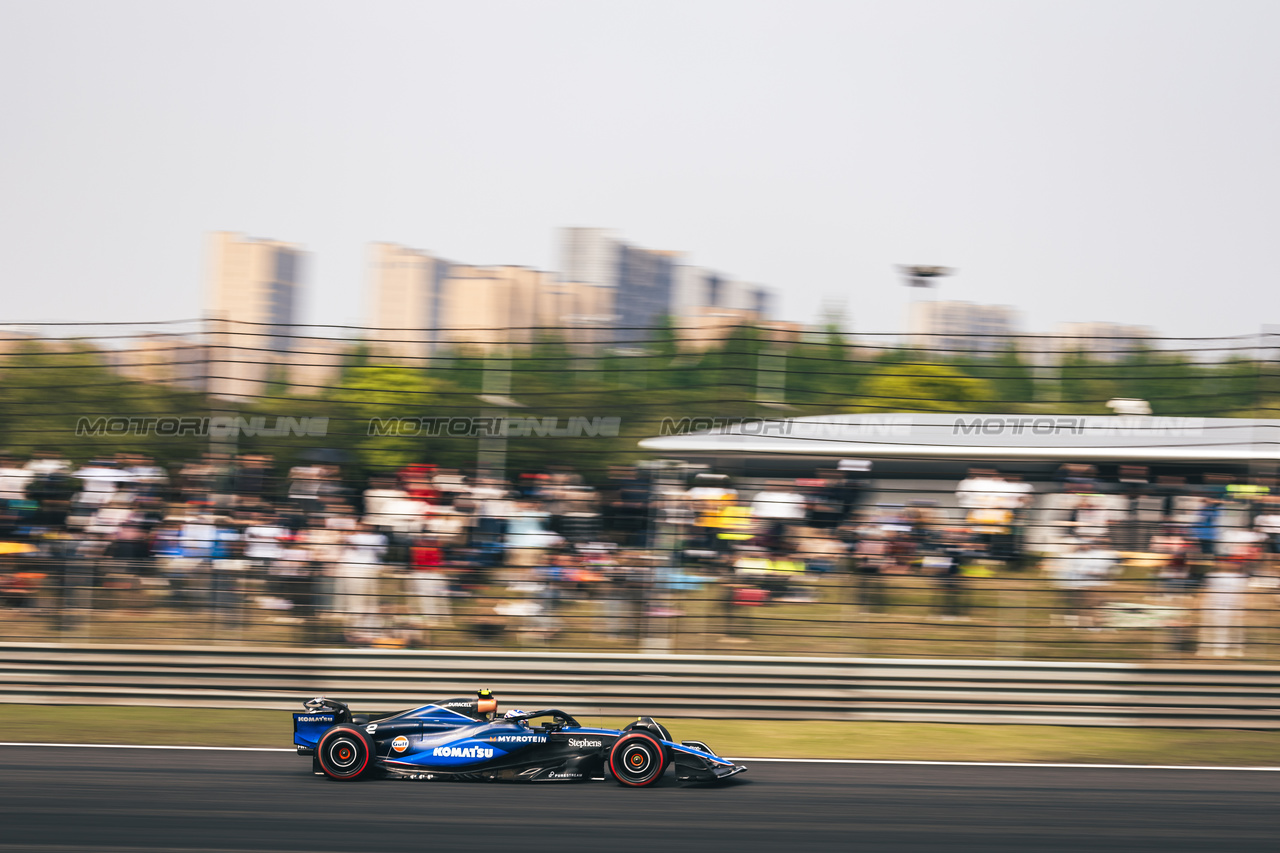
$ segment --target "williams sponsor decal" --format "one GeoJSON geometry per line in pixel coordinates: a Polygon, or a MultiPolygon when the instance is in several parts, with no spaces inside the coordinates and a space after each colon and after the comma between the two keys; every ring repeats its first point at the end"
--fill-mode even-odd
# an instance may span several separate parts
{"type": "Polygon", "coordinates": [[[494,736],[487,739],[490,743],[517,743],[521,744],[538,743],[544,743],[548,740],[546,735],[532,734],[526,735],[508,735],[494,736]]]}
{"type": "Polygon", "coordinates": [[[295,718],[298,722],[307,723],[331,723],[335,720],[333,715],[299,715],[295,718]]]}
{"type": "Polygon", "coordinates": [[[603,742],[599,740],[571,738],[568,741],[570,747],[577,748],[603,747],[603,742]]]}
{"type": "Polygon", "coordinates": [[[398,736],[392,741],[391,748],[397,753],[403,753],[409,747],[409,741],[407,737],[402,735],[403,736],[398,736]]]}
{"type": "Polygon", "coordinates": [[[492,758],[495,750],[472,746],[474,747],[438,747],[433,750],[432,755],[436,757],[469,758],[492,758]]]}

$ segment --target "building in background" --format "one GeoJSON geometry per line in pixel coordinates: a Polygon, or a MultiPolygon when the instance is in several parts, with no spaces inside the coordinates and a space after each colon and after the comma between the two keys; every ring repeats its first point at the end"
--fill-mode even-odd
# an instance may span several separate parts
{"type": "Polygon", "coordinates": [[[1011,344],[1009,336],[1019,334],[1016,311],[1013,307],[1004,305],[985,305],[959,301],[922,301],[911,302],[908,327],[909,340],[912,347],[946,354],[951,353],[989,354],[1001,351],[1011,344]]]}
{"type": "Polygon", "coordinates": [[[581,282],[564,281],[553,274],[544,279],[537,301],[537,322],[539,333],[546,337],[554,337],[579,349],[591,350],[612,340],[612,325],[615,312],[612,289],[581,282]]]}
{"type": "Polygon", "coordinates": [[[623,343],[642,342],[650,336],[646,330],[667,321],[679,329],[691,329],[694,337],[699,337],[699,330],[714,329],[717,333],[740,325],[755,325],[768,320],[773,309],[771,292],[765,287],[744,282],[714,270],[681,263],[682,253],[639,248],[622,240],[610,229],[570,227],[560,229],[560,266],[562,279],[604,288],[611,294],[614,318],[612,339],[623,343]]]}
{"type": "Polygon", "coordinates": [[[700,349],[722,341],[736,328],[743,326],[767,326],[775,330],[795,324],[777,324],[769,321],[771,295],[765,287],[736,280],[716,271],[690,265],[677,266],[673,292],[671,316],[679,338],[690,346],[700,349]]]}
{"type": "Polygon", "coordinates": [[[122,376],[134,380],[165,385],[176,389],[200,391],[206,387],[209,362],[206,348],[201,344],[185,336],[159,333],[149,333],[125,339],[121,349],[104,350],[107,363],[122,376]]]}
{"type": "Polygon", "coordinates": [[[429,366],[429,360],[439,349],[448,320],[445,314],[446,286],[453,264],[427,252],[390,243],[373,243],[369,248],[368,257],[371,300],[370,321],[374,328],[372,346],[375,354],[406,365],[429,366]]]}
{"type": "Polygon", "coordinates": [[[209,236],[207,304],[208,390],[212,395],[231,398],[244,398],[263,394],[269,377],[287,365],[293,331],[298,322],[301,271],[303,251],[294,244],[250,238],[230,232],[218,232],[209,236]]]}
{"type": "Polygon", "coordinates": [[[1101,361],[1120,361],[1128,354],[1140,349],[1154,348],[1154,331],[1151,327],[1119,324],[1106,322],[1075,322],[1057,324],[1050,342],[1050,348],[1058,353],[1057,359],[1061,358],[1061,353],[1078,352],[1086,353],[1101,361]]]}
{"type": "Polygon", "coordinates": [[[674,283],[680,253],[640,248],[623,241],[611,229],[567,227],[560,229],[560,276],[562,281],[575,282],[609,289],[614,312],[612,340],[625,344],[643,342],[649,337],[647,329],[657,326],[672,314],[674,283]]]}
{"type": "Polygon", "coordinates": [[[677,268],[671,303],[671,315],[676,318],[695,316],[717,311],[739,311],[761,320],[768,319],[771,308],[771,295],[768,289],[760,285],[748,284],[713,270],[691,265],[682,265],[677,268]]]}
{"type": "Polygon", "coordinates": [[[724,344],[739,330],[749,327],[760,340],[777,344],[791,344],[803,341],[807,333],[804,324],[771,320],[757,320],[744,314],[727,311],[688,317],[676,328],[676,336],[682,348],[693,350],[704,350],[724,344]]]}
{"type": "Polygon", "coordinates": [[[557,274],[520,266],[486,266],[454,265],[444,285],[444,319],[440,341],[456,351],[466,349],[487,353],[513,345],[527,345],[540,341],[559,340],[567,343],[588,345],[610,339],[609,324],[613,316],[612,290],[594,285],[562,280],[557,274]]]}
{"type": "Polygon", "coordinates": [[[488,353],[511,344],[526,344],[535,340],[535,329],[538,325],[538,298],[541,291],[556,279],[553,274],[518,266],[476,266],[459,264],[451,267],[449,276],[444,283],[442,339],[456,350],[462,348],[488,353]]]}
{"type": "Polygon", "coordinates": [[[321,395],[340,385],[340,380],[345,360],[354,354],[359,344],[353,340],[308,336],[299,336],[294,338],[285,377],[292,394],[314,396],[321,395]]]}

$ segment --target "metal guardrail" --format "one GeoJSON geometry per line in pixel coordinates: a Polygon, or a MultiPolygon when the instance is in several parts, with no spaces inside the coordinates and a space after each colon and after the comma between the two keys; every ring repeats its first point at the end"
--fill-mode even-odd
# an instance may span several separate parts
{"type": "Polygon", "coordinates": [[[766,719],[814,719],[1280,729],[1280,667],[794,657],[430,651],[127,646],[0,643],[0,703],[98,704],[295,710],[306,697],[328,695],[367,710],[389,710],[490,686],[506,707],[564,707],[586,715],[618,716],[644,713],[672,717],[725,716],[766,719]]]}

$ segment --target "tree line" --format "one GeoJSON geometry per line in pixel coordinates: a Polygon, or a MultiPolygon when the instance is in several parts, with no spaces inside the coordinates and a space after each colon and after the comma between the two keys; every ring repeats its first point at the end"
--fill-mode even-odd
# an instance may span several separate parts
{"type": "Polygon", "coordinates": [[[453,429],[453,419],[519,419],[526,426],[506,438],[507,470],[536,470],[569,464],[590,477],[643,458],[636,441],[656,434],[664,418],[802,417],[836,413],[917,412],[1044,414],[1108,414],[1107,401],[1118,397],[1146,399],[1157,416],[1271,417],[1280,412],[1280,369],[1273,353],[1226,349],[1201,352],[1139,345],[1107,358],[1081,347],[1045,357],[1021,339],[1004,340],[994,351],[980,354],[873,345],[829,329],[793,340],[776,340],[773,332],[744,325],[711,346],[690,347],[668,326],[661,326],[641,345],[583,347],[548,333],[498,354],[460,347],[423,360],[380,357],[374,345],[358,341],[324,388],[295,388],[278,364],[255,398],[230,402],[172,382],[148,382],[123,376],[91,341],[71,344],[25,340],[0,355],[0,451],[23,457],[38,451],[57,453],[78,462],[122,452],[144,453],[169,466],[215,451],[272,454],[282,466],[320,457],[343,461],[353,472],[388,471],[422,460],[453,468],[473,468],[477,461],[478,430],[453,429]],[[327,419],[324,435],[239,434],[222,442],[208,435],[147,432],[89,435],[76,428],[85,418],[149,418],[211,417],[327,419]],[[443,428],[423,430],[371,430],[370,422],[388,418],[432,420],[443,428]],[[592,423],[616,418],[616,428],[595,434],[555,434],[574,417],[592,423]]]}

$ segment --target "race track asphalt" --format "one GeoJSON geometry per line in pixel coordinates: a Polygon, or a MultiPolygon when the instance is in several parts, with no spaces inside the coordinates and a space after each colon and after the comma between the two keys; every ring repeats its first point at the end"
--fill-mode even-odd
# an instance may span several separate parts
{"type": "Polygon", "coordinates": [[[608,782],[538,785],[380,781],[340,783],[310,775],[310,760],[287,753],[45,747],[0,747],[0,851],[125,853],[167,851],[305,851],[309,853],[375,853],[379,851],[739,851],[1157,851],[1280,850],[1280,772],[761,763],[722,787],[681,788],[669,777],[654,789],[629,790],[608,782]]]}

